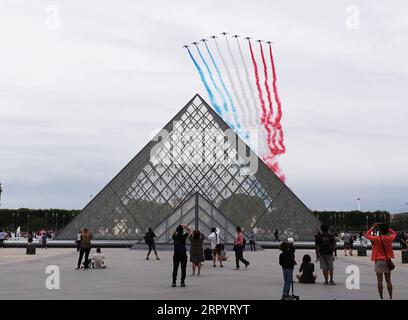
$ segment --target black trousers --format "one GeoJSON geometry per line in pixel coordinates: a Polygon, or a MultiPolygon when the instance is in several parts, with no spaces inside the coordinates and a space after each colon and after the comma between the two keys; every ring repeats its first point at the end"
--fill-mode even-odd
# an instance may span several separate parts
{"type": "Polygon", "coordinates": [[[256,251],[255,241],[254,240],[250,240],[250,245],[251,251],[256,251]]]}
{"type": "Polygon", "coordinates": [[[235,250],[236,266],[237,268],[241,267],[239,265],[239,261],[240,261],[246,265],[250,264],[249,263],[248,261],[243,258],[243,247],[241,246],[237,246],[235,250]]]}
{"type": "Polygon", "coordinates": [[[187,254],[174,254],[173,257],[173,272],[172,276],[173,278],[173,282],[176,282],[179,265],[181,266],[181,283],[184,283],[186,276],[187,256],[187,254]]]}
{"type": "Polygon", "coordinates": [[[82,259],[85,253],[85,268],[88,268],[88,262],[89,255],[91,248],[80,248],[79,259],[78,258],[78,263],[77,267],[79,268],[81,267],[82,259]]]}
{"type": "Polygon", "coordinates": [[[2,247],[3,249],[4,245],[4,239],[0,239],[0,247],[2,247]]]}

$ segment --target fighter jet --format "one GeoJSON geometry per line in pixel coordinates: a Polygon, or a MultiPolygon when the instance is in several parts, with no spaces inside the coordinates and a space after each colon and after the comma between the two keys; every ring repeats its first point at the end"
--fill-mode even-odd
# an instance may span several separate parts
{"type": "Polygon", "coordinates": [[[253,39],[251,37],[247,37],[244,39],[248,40],[253,39]]]}
{"type": "Polygon", "coordinates": [[[208,40],[204,38],[199,41],[205,42],[209,41],[208,40]]]}
{"type": "Polygon", "coordinates": [[[266,41],[266,43],[270,45],[271,44],[272,44],[274,43],[270,41],[266,41]]]}
{"type": "Polygon", "coordinates": [[[187,45],[182,46],[185,48],[186,48],[190,47],[187,45]]]}
{"type": "Polygon", "coordinates": [[[196,46],[199,44],[196,42],[191,43],[196,46]]]}
{"type": "Polygon", "coordinates": [[[218,37],[214,35],[212,36],[209,37],[213,39],[217,38],[218,37]]]}
{"type": "Polygon", "coordinates": [[[260,43],[264,41],[262,40],[256,40],[256,42],[260,43]]]}
{"type": "Polygon", "coordinates": [[[238,35],[233,35],[234,39],[235,38],[241,37],[238,35]]]}
{"type": "Polygon", "coordinates": [[[225,36],[229,33],[226,32],[222,32],[221,34],[225,36]]]}

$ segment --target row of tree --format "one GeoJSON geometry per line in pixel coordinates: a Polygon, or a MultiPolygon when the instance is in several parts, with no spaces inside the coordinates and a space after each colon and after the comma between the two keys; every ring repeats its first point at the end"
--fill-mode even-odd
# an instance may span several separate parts
{"type": "MultiPolygon", "coordinates": [[[[19,226],[25,231],[36,231],[45,228],[49,230],[59,230],[65,227],[81,210],[47,209],[33,209],[21,208],[19,209],[0,209],[0,228],[13,231],[19,226]]],[[[394,229],[400,231],[407,231],[408,227],[408,213],[392,214],[386,211],[363,212],[359,211],[313,211],[313,213],[321,222],[329,225],[333,229],[341,231],[354,231],[365,230],[376,222],[383,222],[387,223],[394,229]]]]}

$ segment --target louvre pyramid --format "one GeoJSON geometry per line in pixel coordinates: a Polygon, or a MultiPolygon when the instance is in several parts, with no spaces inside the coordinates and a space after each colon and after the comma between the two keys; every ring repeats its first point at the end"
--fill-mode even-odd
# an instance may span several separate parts
{"type": "Polygon", "coordinates": [[[174,223],[168,223],[180,207],[196,194],[205,202],[213,207],[234,226],[241,226],[246,233],[254,229],[257,240],[273,240],[274,229],[278,229],[282,238],[292,237],[298,240],[312,240],[314,230],[320,226],[319,221],[293,192],[285,185],[200,96],[196,95],[187,104],[80,212],[59,234],[58,239],[75,239],[80,228],[89,227],[95,239],[106,240],[131,240],[142,239],[148,228],[152,227],[158,235],[160,242],[167,242],[169,233],[174,232],[174,223]]]}

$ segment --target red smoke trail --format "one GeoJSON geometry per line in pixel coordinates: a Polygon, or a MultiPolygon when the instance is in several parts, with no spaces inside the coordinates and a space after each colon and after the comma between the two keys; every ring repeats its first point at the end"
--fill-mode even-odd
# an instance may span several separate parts
{"type": "Polygon", "coordinates": [[[273,106],[272,99],[268,83],[268,75],[267,66],[263,50],[263,47],[261,42],[259,42],[262,61],[263,63],[264,72],[265,80],[264,82],[266,91],[269,105],[269,112],[267,115],[267,119],[266,123],[268,127],[271,126],[273,131],[273,133],[271,141],[272,145],[271,150],[273,154],[277,153],[278,149],[276,145],[276,131],[274,126],[273,117],[273,106]]]}
{"type": "Polygon", "coordinates": [[[272,65],[273,83],[272,81],[273,87],[274,95],[277,106],[277,113],[275,121],[275,126],[279,132],[279,136],[278,140],[281,150],[279,150],[279,154],[283,154],[286,152],[286,148],[284,144],[284,137],[283,130],[280,124],[280,123],[282,116],[282,111],[281,102],[278,95],[277,84],[276,86],[277,79],[276,72],[272,50],[271,44],[269,44],[269,49],[271,64],[272,65]]]}
{"type": "Polygon", "coordinates": [[[265,102],[263,98],[262,91],[260,84],[260,83],[257,64],[255,59],[252,47],[250,40],[248,40],[251,56],[253,64],[256,81],[256,85],[260,101],[262,110],[261,123],[262,124],[264,124],[266,119],[266,111],[265,102]]]}

